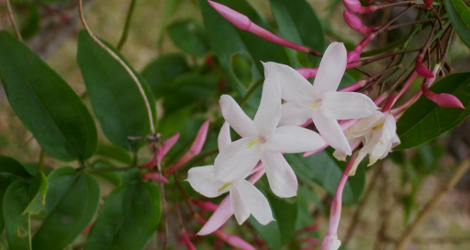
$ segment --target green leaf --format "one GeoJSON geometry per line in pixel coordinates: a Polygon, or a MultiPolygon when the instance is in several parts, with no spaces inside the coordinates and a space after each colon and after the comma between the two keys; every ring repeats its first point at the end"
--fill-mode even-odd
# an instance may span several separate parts
{"type": "MultiPolygon", "coordinates": [[[[252,56],[252,60],[255,64],[257,69],[254,75],[253,83],[260,80],[264,71],[261,62],[275,61],[281,63],[290,64],[289,57],[285,48],[281,46],[265,40],[246,31],[240,30],[227,21],[208,4],[206,0],[200,0],[200,4],[206,29],[209,35],[209,40],[212,48],[219,62],[222,67],[227,78],[227,82],[235,89],[242,94],[246,93],[246,88],[236,79],[231,69],[231,58],[233,54],[242,53],[246,53],[252,56]]],[[[216,1],[229,7],[249,17],[253,22],[262,27],[271,30],[268,25],[255,10],[246,0],[233,1],[229,0],[216,1]]]]}
{"type": "MultiPolygon", "coordinates": [[[[303,45],[320,52],[324,51],[325,47],[325,36],[320,22],[310,4],[304,0],[270,0],[271,9],[275,18],[277,24],[278,24],[281,35],[285,39],[298,44],[303,45]]],[[[317,61],[314,57],[309,55],[309,61],[317,61]]],[[[312,66],[311,64],[304,66],[312,66]]]]}
{"type": "Polygon", "coordinates": [[[298,207],[297,206],[297,199],[295,198],[287,199],[283,199],[279,198],[270,192],[269,191],[267,197],[271,207],[273,211],[274,217],[278,225],[280,236],[279,234],[281,245],[284,245],[288,243],[293,239],[294,235],[297,218],[298,207]]]}
{"type": "Polygon", "coordinates": [[[103,169],[110,168],[114,168],[116,167],[112,164],[106,161],[102,160],[95,160],[91,165],[91,169],[98,170],[96,171],[91,171],[92,175],[100,177],[108,181],[114,185],[115,186],[119,186],[121,182],[121,174],[116,171],[106,171],[103,169]]]}
{"type": "MultiPolygon", "coordinates": [[[[304,157],[300,154],[292,154],[286,155],[286,158],[293,168],[300,180],[311,185],[315,183],[321,186],[332,195],[335,194],[339,181],[347,162],[339,162],[327,151],[324,150],[308,157],[304,157]]],[[[343,203],[350,204],[357,202],[361,195],[365,184],[365,164],[361,164],[358,168],[355,175],[350,177],[346,183],[343,193],[343,203]]]]}
{"type": "Polygon", "coordinates": [[[14,181],[8,188],[3,198],[3,213],[5,224],[6,235],[10,249],[15,250],[32,249],[31,244],[30,218],[29,214],[23,215],[23,212],[29,202],[28,198],[29,196],[29,186],[27,182],[23,181],[14,181]]]}
{"type": "Polygon", "coordinates": [[[176,77],[182,74],[190,71],[188,64],[184,55],[180,54],[167,54],[159,57],[146,66],[141,75],[146,79],[152,90],[156,98],[160,98],[165,96],[161,91],[162,86],[170,82],[176,77]]]}
{"type": "Polygon", "coordinates": [[[192,19],[187,19],[183,20],[179,20],[174,22],[167,27],[168,34],[175,45],[183,51],[195,57],[201,57],[205,55],[209,50],[209,46],[206,31],[205,33],[204,27],[199,24],[196,20],[192,19]]]}
{"type": "Polygon", "coordinates": [[[158,28],[156,29],[158,32],[158,36],[159,38],[157,44],[159,50],[161,50],[164,38],[163,34],[170,19],[177,11],[180,8],[181,4],[181,0],[165,0],[163,6],[163,13],[161,16],[161,18],[158,23],[158,28]]]}
{"type": "Polygon", "coordinates": [[[450,93],[457,97],[462,103],[466,109],[440,107],[436,104],[423,96],[415,103],[407,109],[397,123],[397,133],[402,143],[393,149],[400,150],[415,147],[434,138],[455,127],[467,118],[470,113],[470,72],[462,72],[449,75],[435,83],[430,90],[436,93],[450,93]]]}
{"type": "MultiPolygon", "coordinates": [[[[95,114],[100,123],[102,129],[107,138],[114,144],[130,151],[136,151],[138,147],[145,144],[141,141],[129,140],[127,136],[147,136],[150,132],[149,117],[145,103],[135,83],[125,69],[106,51],[97,44],[86,32],[82,30],[79,35],[77,58],[93,108],[95,114]]],[[[136,73],[143,88],[151,108],[153,118],[155,121],[155,100],[148,86],[143,77],[136,73]]],[[[117,51],[113,49],[111,45],[105,44],[113,51],[124,60],[117,51]]]]}
{"type": "Polygon", "coordinates": [[[5,31],[0,31],[0,76],[11,106],[22,122],[32,133],[38,142],[51,156],[64,161],[69,161],[77,159],[82,160],[86,159],[92,155],[96,147],[97,141],[97,132],[92,117],[77,95],[58,74],[54,71],[26,46],[11,36],[5,31]]]}
{"type": "Polygon", "coordinates": [[[116,189],[109,195],[104,204],[96,221],[91,229],[85,248],[86,250],[117,249],[143,249],[156,231],[160,217],[160,201],[159,190],[155,184],[134,179],[134,181],[128,181],[123,183],[123,185],[116,189]]]}
{"type": "Polygon", "coordinates": [[[122,148],[104,144],[99,144],[96,151],[96,155],[98,155],[103,156],[108,158],[125,164],[129,166],[133,164],[133,159],[131,155],[130,155],[128,151],[122,149],[122,148]]]}
{"type": "Polygon", "coordinates": [[[97,208],[100,197],[99,185],[94,178],[87,174],[82,172],[78,172],[74,169],[70,167],[61,167],[52,172],[48,177],[48,189],[46,199],[46,204],[47,214],[41,226],[33,238],[33,249],[45,249],[49,250],[62,249],[68,246],[82,231],[91,221],[97,208]],[[50,239],[53,235],[53,240],[50,239]]]}
{"type": "Polygon", "coordinates": [[[5,173],[12,174],[18,176],[27,178],[32,177],[32,176],[23,165],[14,159],[6,156],[0,155],[0,173],[5,173]]]}
{"type": "MultiPolygon", "coordinates": [[[[453,0],[444,0],[444,4],[447,11],[451,20],[451,22],[453,26],[457,32],[459,36],[465,45],[470,48],[470,28],[468,27],[460,14],[452,4],[453,0]]],[[[467,20],[468,18],[466,15],[465,19],[467,20]]]]}
{"type": "Polygon", "coordinates": [[[34,195],[28,205],[23,212],[23,214],[29,213],[27,214],[33,215],[37,214],[46,210],[45,203],[47,188],[48,187],[47,178],[44,173],[40,173],[35,179],[32,184],[30,190],[34,190],[35,191],[31,193],[34,194],[34,195]]]}
{"type": "Polygon", "coordinates": [[[21,2],[21,11],[17,12],[19,16],[19,17],[24,19],[20,26],[20,31],[21,35],[24,40],[27,40],[31,38],[39,31],[40,21],[40,16],[36,2],[28,3],[23,2],[22,4],[21,2]]]}
{"type": "Polygon", "coordinates": [[[467,29],[470,29],[470,10],[467,5],[462,1],[464,0],[449,0],[451,1],[454,8],[457,12],[465,25],[466,25],[467,29]]]}

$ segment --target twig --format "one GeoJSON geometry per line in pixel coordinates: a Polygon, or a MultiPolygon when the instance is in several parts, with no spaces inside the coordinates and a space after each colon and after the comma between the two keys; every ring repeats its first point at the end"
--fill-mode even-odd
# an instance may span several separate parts
{"type": "Polygon", "coordinates": [[[130,5],[126,19],[125,24],[123,31],[123,32],[117,45],[117,49],[120,51],[127,39],[131,19],[135,8],[136,2],[136,0],[132,0],[130,4],[130,5]]]}
{"type": "Polygon", "coordinates": [[[13,13],[10,2],[10,0],[6,0],[7,8],[9,19],[13,28],[14,31],[19,41],[23,42],[23,40],[20,31],[19,31],[14,18],[13,13]]]}
{"type": "Polygon", "coordinates": [[[424,206],[407,228],[403,232],[397,242],[395,250],[400,250],[404,249],[411,239],[413,233],[424,221],[430,213],[437,205],[442,199],[447,192],[453,189],[458,182],[469,169],[470,167],[470,155],[466,155],[468,156],[459,164],[457,168],[446,182],[442,184],[437,192],[424,206]]]}

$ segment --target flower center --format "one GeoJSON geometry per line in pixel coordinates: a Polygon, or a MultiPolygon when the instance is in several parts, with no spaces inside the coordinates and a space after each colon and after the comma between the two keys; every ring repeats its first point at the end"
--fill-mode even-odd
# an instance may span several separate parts
{"type": "Polygon", "coordinates": [[[217,190],[217,192],[221,192],[232,184],[232,182],[227,182],[229,183],[224,184],[222,187],[217,190]]]}
{"type": "Polygon", "coordinates": [[[248,149],[255,145],[259,143],[263,143],[262,144],[266,142],[266,139],[262,136],[258,138],[258,139],[250,141],[249,143],[248,141],[247,147],[248,149]]]}
{"type": "Polygon", "coordinates": [[[316,108],[320,105],[321,101],[321,99],[317,99],[314,103],[310,104],[310,106],[308,106],[312,109],[315,109],[316,108]]]}
{"type": "Polygon", "coordinates": [[[380,124],[372,128],[372,130],[383,128],[384,124],[380,124]]]}

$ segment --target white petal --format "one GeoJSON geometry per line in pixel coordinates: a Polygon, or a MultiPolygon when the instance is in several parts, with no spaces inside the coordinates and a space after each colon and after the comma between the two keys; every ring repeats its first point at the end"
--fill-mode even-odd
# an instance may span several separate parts
{"type": "Polygon", "coordinates": [[[298,185],[295,173],[280,152],[270,152],[265,149],[262,153],[262,157],[261,159],[266,172],[270,187],[275,195],[282,198],[292,197],[296,195],[297,191],[298,185]]]}
{"type": "Polygon", "coordinates": [[[250,213],[247,202],[244,202],[244,198],[246,194],[240,192],[239,188],[238,190],[236,183],[231,187],[230,194],[230,198],[232,206],[233,211],[236,219],[239,225],[240,225],[249,217],[250,213]]]}
{"type": "Polygon", "coordinates": [[[328,92],[323,95],[322,102],[320,107],[323,111],[324,115],[338,120],[350,119],[354,119],[366,117],[373,115],[376,111],[377,107],[371,99],[367,96],[359,93],[351,92],[328,92]]]}
{"type": "Polygon", "coordinates": [[[218,144],[219,152],[220,152],[227,146],[231,143],[230,131],[230,127],[228,123],[226,122],[224,122],[223,126],[222,126],[218,136],[218,144]]]}
{"type": "Polygon", "coordinates": [[[288,102],[281,105],[281,119],[279,123],[279,126],[288,125],[300,125],[312,117],[312,109],[311,109],[307,106],[300,106],[296,104],[291,102],[288,102]]]}
{"type": "Polygon", "coordinates": [[[275,76],[278,75],[270,69],[269,64],[265,64],[265,80],[263,85],[263,89],[260,104],[258,110],[253,120],[254,125],[257,129],[258,133],[263,136],[267,136],[271,134],[277,126],[279,122],[281,115],[281,91],[279,83],[279,79],[275,76]]]}
{"type": "Polygon", "coordinates": [[[230,195],[226,196],[228,197],[225,197],[218,207],[211,216],[201,229],[197,234],[198,235],[207,235],[212,233],[218,229],[232,216],[233,212],[233,210],[231,204],[230,195]]]}
{"type": "MultiPolygon", "coordinates": [[[[241,194],[241,198],[240,202],[243,202],[248,209],[250,214],[252,214],[255,218],[260,224],[265,225],[274,220],[270,206],[268,201],[264,195],[252,184],[244,179],[241,179],[235,183],[233,188],[232,188],[231,192],[237,192],[241,194]]],[[[239,224],[241,224],[239,220],[239,224]]]]}
{"type": "Polygon", "coordinates": [[[348,155],[351,155],[351,148],[349,144],[345,135],[344,134],[342,129],[336,120],[332,118],[325,117],[320,110],[314,108],[313,117],[313,121],[323,139],[332,147],[348,155]]]}
{"type": "Polygon", "coordinates": [[[205,196],[211,198],[216,197],[223,193],[228,191],[230,189],[226,188],[223,190],[218,190],[224,186],[225,182],[218,181],[215,177],[214,168],[213,164],[208,166],[198,167],[191,168],[188,172],[188,181],[193,189],[205,196]]]}
{"type": "Polygon", "coordinates": [[[384,122],[382,130],[383,130],[383,134],[384,138],[388,141],[391,141],[396,135],[396,122],[392,114],[387,114],[384,122]]]}
{"type": "Polygon", "coordinates": [[[382,112],[378,111],[376,111],[373,115],[362,119],[351,127],[346,133],[349,139],[350,138],[354,138],[364,136],[369,133],[370,133],[373,128],[381,124],[383,124],[385,118],[382,112]]]}
{"type": "Polygon", "coordinates": [[[231,182],[237,180],[241,178],[245,178],[259,161],[260,157],[259,144],[250,145],[254,138],[243,138],[233,142],[224,148],[219,154],[216,158],[214,163],[215,167],[215,176],[219,181],[226,182],[231,182]]]}
{"type": "Polygon", "coordinates": [[[272,136],[268,138],[266,144],[266,148],[270,151],[289,153],[296,153],[315,150],[323,146],[325,143],[321,136],[315,132],[311,130],[295,126],[283,126],[277,128],[272,136]]]}
{"type": "Polygon", "coordinates": [[[286,65],[272,62],[264,63],[265,75],[271,77],[278,79],[281,89],[281,97],[287,101],[299,104],[309,104],[314,101],[313,90],[312,85],[301,75],[297,71],[290,67],[286,65]]]}
{"type": "Polygon", "coordinates": [[[347,62],[347,52],[343,44],[343,43],[334,42],[329,45],[324,54],[322,59],[316,76],[314,80],[313,87],[316,94],[320,94],[331,91],[336,91],[339,85],[345,71],[347,62]]]}
{"type": "Polygon", "coordinates": [[[221,111],[224,118],[229,124],[240,136],[245,137],[252,136],[256,134],[256,130],[252,121],[243,111],[240,107],[231,96],[227,95],[222,95],[219,101],[221,107],[221,111]]]}

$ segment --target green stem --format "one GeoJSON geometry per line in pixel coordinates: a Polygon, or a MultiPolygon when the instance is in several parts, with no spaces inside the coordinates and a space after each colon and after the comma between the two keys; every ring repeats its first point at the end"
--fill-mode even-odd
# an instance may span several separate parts
{"type": "Polygon", "coordinates": [[[123,32],[117,45],[117,49],[120,51],[127,39],[129,29],[131,20],[134,10],[136,4],[136,0],[131,0],[130,6],[127,15],[123,32]]]}

